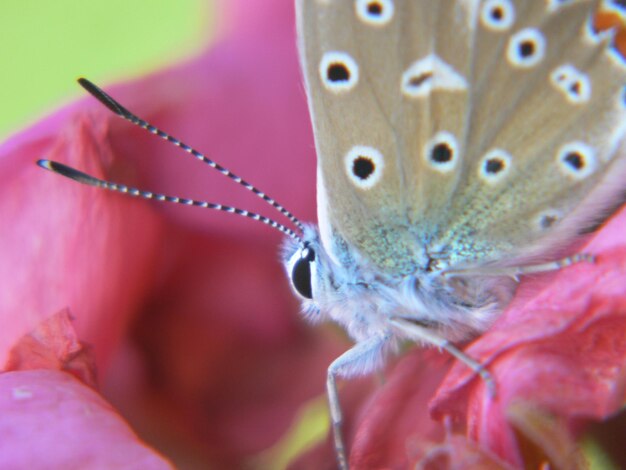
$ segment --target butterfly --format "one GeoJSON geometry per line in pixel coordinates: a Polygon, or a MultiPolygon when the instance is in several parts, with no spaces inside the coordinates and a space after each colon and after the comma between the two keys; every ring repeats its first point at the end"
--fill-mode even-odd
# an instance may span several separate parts
{"type": "Polygon", "coordinates": [[[282,258],[294,291],[301,299],[305,316],[314,321],[331,320],[343,326],[356,344],[328,366],[327,386],[338,465],[348,469],[337,380],[371,373],[382,368],[386,357],[406,341],[443,348],[477,372],[495,394],[495,385],[488,371],[453,345],[486,331],[514,296],[521,275],[559,269],[594,257],[575,251],[584,234],[597,228],[623,201],[626,158],[622,150],[626,128],[626,66],[611,47],[611,33],[595,33],[591,21],[600,2],[589,0],[437,0],[296,0],[298,42],[318,156],[317,197],[319,227],[302,223],[277,201],[190,147],[134,115],[93,83],[83,79],[79,83],[113,112],[182,148],[268,202],[295,225],[295,230],[266,217],[238,208],[153,193],[98,179],[56,162],[41,159],[40,166],[77,181],[137,196],[229,212],[260,221],[286,234],[282,258]]]}

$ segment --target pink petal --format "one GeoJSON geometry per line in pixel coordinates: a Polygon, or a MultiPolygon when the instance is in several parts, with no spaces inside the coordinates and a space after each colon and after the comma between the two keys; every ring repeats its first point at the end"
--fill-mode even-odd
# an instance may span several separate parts
{"type": "MultiPolygon", "coordinates": [[[[4,194],[0,201],[0,219],[11,221],[10,230],[2,230],[0,249],[0,281],[3,287],[0,297],[0,320],[3,326],[0,332],[0,363],[4,363],[9,350],[16,341],[47,317],[69,306],[76,318],[75,324],[80,338],[92,344],[99,360],[105,362],[139,295],[149,285],[148,254],[153,252],[158,223],[148,207],[126,204],[128,220],[117,217],[123,201],[99,190],[86,190],[45,172],[34,164],[39,157],[47,156],[101,175],[100,165],[113,159],[107,139],[107,125],[79,112],[73,119],[61,126],[58,136],[52,136],[43,124],[23,134],[21,144],[10,143],[0,148],[0,186],[4,194]]],[[[53,129],[60,126],[52,117],[48,122],[53,129]]]]}
{"type": "Polygon", "coordinates": [[[141,442],[129,427],[97,393],[66,373],[40,370],[36,371],[10,372],[0,374],[0,468],[75,468],[168,469],[173,468],[169,462],[141,442]]]}
{"type": "MultiPolygon", "coordinates": [[[[161,255],[160,280],[146,300],[145,318],[137,327],[140,348],[147,354],[150,374],[146,387],[169,408],[187,421],[180,426],[213,458],[232,465],[243,456],[255,454],[276,442],[289,426],[297,408],[304,401],[322,392],[326,366],[340,351],[335,342],[313,336],[298,316],[298,307],[277,258],[277,234],[247,219],[178,207],[158,208],[168,221],[161,255]]],[[[111,91],[124,105],[185,140],[254,182],[303,218],[313,215],[315,161],[305,98],[302,92],[293,36],[293,7],[283,2],[264,3],[264,15],[274,14],[271,35],[263,28],[248,27],[243,34],[229,36],[196,62],[111,91]]],[[[111,122],[113,145],[121,159],[135,162],[144,186],[259,210],[274,217],[278,215],[243,189],[187,156],[119,120],[111,122]]]]}
{"type": "MultiPolygon", "coordinates": [[[[63,180],[36,167],[34,161],[45,156],[99,176],[148,187],[275,213],[241,188],[173,148],[113,116],[88,97],[8,141],[0,149],[0,187],[7,192],[0,200],[0,218],[13,221],[10,231],[2,231],[0,279],[4,285],[0,300],[0,359],[3,364],[21,337],[57,312],[68,307],[72,313],[78,341],[93,345],[100,371],[126,411],[138,392],[146,403],[159,403],[134,420],[138,427],[167,415],[161,428],[167,434],[170,423],[178,421],[191,438],[181,446],[205,448],[213,460],[239,463],[246,457],[270,446],[286,431],[300,403],[322,392],[325,366],[338,351],[335,341],[313,336],[299,321],[295,302],[277,260],[277,234],[248,220],[183,208],[159,208],[63,180]],[[128,350],[137,359],[134,377],[125,376],[128,350]],[[140,316],[137,345],[129,327],[140,316]],[[113,356],[116,368],[108,368],[113,356]]],[[[305,218],[314,214],[314,154],[305,98],[301,88],[293,37],[293,10],[282,1],[259,9],[275,16],[273,29],[249,28],[233,33],[198,61],[110,91],[128,107],[201,148],[242,174],[252,175],[255,182],[305,218]],[[296,186],[304,197],[293,197],[296,186]]],[[[166,448],[179,445],[178,436],[167,435],[166,448]]],[[[54,355],[39,366],[55,368],[54,355]]]]}

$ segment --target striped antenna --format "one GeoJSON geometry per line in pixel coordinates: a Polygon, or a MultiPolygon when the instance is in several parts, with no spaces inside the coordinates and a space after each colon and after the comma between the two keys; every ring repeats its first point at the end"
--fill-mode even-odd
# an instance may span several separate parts
{"type": "Polygon", "coordinates": [[[198,207],[232,213],[255,220],[278,230],[302,244],[302,238],[291,229],[271,219],[256,213],[230,206],[209,202],[183,198],[161,194],[130,187],[110,181],[106,181],[87,174],[73,168],[57,162],[45,159],[41,159],[36,162],[40,167],[76,181],[80,183],[106,189],[136,197],[185,205],[198,207]]]}
{"type": "Polygon", "coordinates": [[[186,144],[135,115],[119,103],[97,86],[85,78],[79,78],[78,83],[88,92],[110,110],[117,115],[145,130],[164,139],[200,160],[230,179],[239,184],[259,197],[273,207],[287,218],[298,228],[300,232],[304,231],[303,225],[295,216],[276,201],[260,190],[226,168],[220,165],[186,144]]]}

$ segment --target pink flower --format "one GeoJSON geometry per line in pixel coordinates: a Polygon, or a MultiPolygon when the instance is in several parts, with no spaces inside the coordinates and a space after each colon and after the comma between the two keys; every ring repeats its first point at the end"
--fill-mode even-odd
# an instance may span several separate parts
{"type": "MultiPolygon", "coordinates": [[[[301,403],[321,393],[327,364],[341,351],[334,334],[319,335],[303,323],[277,257],[280,235],[261,225],[229,215],[177,207],[158,206],[79,185],[45,172],[33,163],[41,157],[56,160],[96,175],[151,189],[236,205],[277,217],[275,212],[246,191],[173,147],[119,119],[92,98],[87,97],[5,142],[0,149],[2,239],[0,361],[6,371],[0,386],[10,398],[17,383],[25,398],[5,400],[0,410],[5,463],[20,467],[34,466],[33,448],[52,467],[83,461],[84,453],[58,455],[49,449],[82,410],[64,405],[70,399],[92,403],[96,394],[87,388],[75,397],[79,382],[60,371],[69,371],[84,379],[90,366],[71,364],[74,352],[87,343],[93,352],[101,391],[128,417],[135,429],[179,463],[190,460],[228,467],[239,466],[276,442],[285,433],[301,403]],[[14,432],[25,425],[21,417],[47,433],[30,432],[27,440],[14,432]],[[40,410],[49,400],[59,404],[55,415],[40,410]],[[50,321],[63,309],[68,309],[70,320],[50,321]],[[12,411],[29,403],[33,412],[27,415],[12,411]],[[43,396],[40,388],[49,386],[60,393],[43,396]]],[[[293,35],[293,11],[281,0],[259,2],[224,2],[226,20],[219,42],[197,60],[140,81],[107,89],[127,107],[191,143],[289,205],[290,209],[305,219],[314,217],[314,150],[293,35]]],[[[100,439],[90,458],[104,462],[120,448],[120,435],[148,456],[151,452],[128,428],[114,410],[100,398],[98,406],[122,427],[108,438],[96,431],[82,440],[100,439]]],[[[153,469],[168,465],[152,451],[153,469]]]]}
{"type": "MultiPolygon", "coordinates": [[[[152,204],[82,186],[42,171],[33,162],[41,157],[56,160],[101,177],[151,190],[234,205],[278,217],[273,211],[249,193],[173,147],[115,117],[88,96],[7,141],[0,148],[0,220],[4,221],[0,246],[0,322],[0,467],[70,467],[92,462],[105,467],[167,468],[172,464],[234,468],[253,465],[259,454],[283,437],[303,402],[323,394],[326,366],[349,346],[330,330],[308,328],[301,319],[278,259],[279,233],[233,215],[152,204]]],[[[497,381],[498,396],[489,399],[482,383],[465,368],[435,351],[412,350],[389,369],[384,387],[369,378],[345,384],[340,394],[347,414],[346,430],[353,468],[404,468],[420,463],[425,468],[511,468],[547,460],[568,469],[581,457],[573,450],[585,422],[602,420],[618,410],[624,398],[626,244],[622,236],[626,213],[620,213],[598,232],[584,249],[599,256],[596,265],[581,265],[524,281],[518,296],[495,326],[466,350],[487,365],[497,381]]],[[[280,0],[222,2],[223,18],[220,40],[198,59],[136,82],[105,89],[132,111],[198,148],[269,193],[305,221],[314,219],[314,148],[296,52],[292,3],[280,0]]],[[[334,468],[335,456],[329,440],[293,463],[293,468],[334,468]]]]}

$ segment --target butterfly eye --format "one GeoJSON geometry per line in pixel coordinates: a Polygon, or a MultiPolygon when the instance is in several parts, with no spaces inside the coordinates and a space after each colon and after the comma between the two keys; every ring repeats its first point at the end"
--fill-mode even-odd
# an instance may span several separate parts
{"type": "Polygon", "coordinates": [[[426,146],[424,156],[426,160],[432,168],[442,172],[447,172],[451,170],[455,167],[458,155],[458,147],[455,137],[449,132],[442,131],[435,135],[426,146]]]}
{"type": "Polygon", "coordinates": [[[589,146],[581,142],[568,143],[560,149],[557,155],[557,160],[561,168],[567,175],[577,179],[584,179],[595,171],[596,163],[595,151],[589,146]]]}
{"type": "Polygon", "coordinates": [[[545,54],[546,43],[543,35],[539,30],[532,28],[526,28],[513,35],[509,41],[507,52],[507,59],[512,65],[523,68],[529,68],[538,64],[543,58],[545,54]]]}
{"type": "Polygon", "coordinates": [[[358,81],[359,74],[358,65],[350,55],[344,52],[332,51],[324,54],[320,63],[319,69],[320,77],[325,88],[333,92],[338,93],[348,91],[354,87],[358,81]]]}
{"type": "Polygon", "coordinates": [[[314,271],[316,255],[314,250],[309,247],[306,247],[299,251],[299,257],[293,265],[291,272],[291,282],[294,289],[300,296],[306,299],[313,299],[312,276],[314,271]]]}
{"type": "Polygon", "coordinates": [[[571,104],[580,104],[589,101],[591,94],[591,84],[588,76],[569,64],[565,64],[555,69],[550,76],[551,83],[562,93],[571,104]]]}
{"type": "Polygon", "coordinates": [[[483,159],[479,171],[479,176],[487,182],[492,184],[501,181],[509,171],[511,166],[511,155],[505,151],[498,148],[487,153],[483,159]]]}
{"type": "Polygon", "coordinates": [[[515,10],[511,0],[489,0],[484,3],[481,12],[481,20],[484,26],[489,29],[495,31],[504,31],[509,29],[513,24],[515,20],[515,10]]]}
{"type": "Polygon", "coordinates": [[[384,165],[384,159],[382,153],[373,147],[363,146],[355,146],[346,154],[345,161],[345,166],[348,177],[356,186],[362,189],[370,189],[379,181],[382,176],[384,165]]]}
{"type": "Polygon", "coordinates": [[[357,0],[355,4],[357,16],[364,22],[370,25],[377,26],[381,26],[387,24],[392,19],[394,11],[394,3],[390,0],[357,0]]]}

